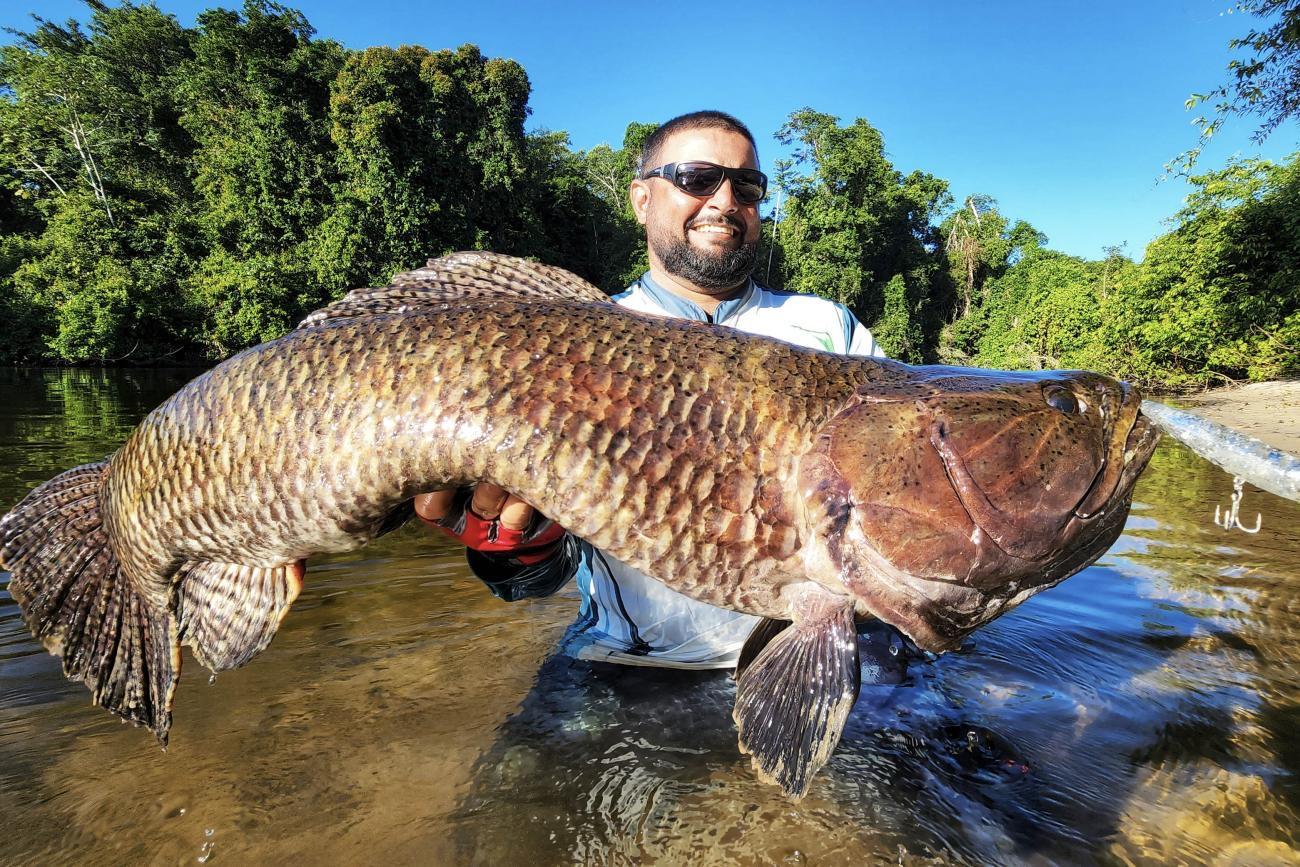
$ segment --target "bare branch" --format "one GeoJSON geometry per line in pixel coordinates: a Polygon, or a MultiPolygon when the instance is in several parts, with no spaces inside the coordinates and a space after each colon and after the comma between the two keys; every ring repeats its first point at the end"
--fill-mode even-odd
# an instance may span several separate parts
{"type": "Polygon", "coordinates": [[[65,101],[71,118],[71,126],[64,129],[71,135],[74,146],[80,156],[89,182],[96,197],[104,206],[110,225],[116,227],[116,224],[99,169],[87,138],[84,125],[80,122],[80,117],[73,106],[65,101]]]}
{"type": "Polygon", "coordinates": [[[133,354],[140,345],[139,340],[137,340],[131,349],[125,354],[116,358],[110,359],[106,359],[100,358],[101,362],[112,364],[121,362],[133,354]]]}
{"type": "Polygon", "coordinates": [[[587,173],[589,178],[592,182],[606,191],[612,197],[616,197],[620,195],[621,191],[618,186],[616,173],[612,170],[607,173],[594,171],[589,168],[587,173]]]}
{"type": "Polygon", "coordinates": [[[42,174],[58,191],[62,195],[66,195],[66,191],[41,164],[36,161],[32,156],[28,155],[27,158],[34,168],[42,174]]]}

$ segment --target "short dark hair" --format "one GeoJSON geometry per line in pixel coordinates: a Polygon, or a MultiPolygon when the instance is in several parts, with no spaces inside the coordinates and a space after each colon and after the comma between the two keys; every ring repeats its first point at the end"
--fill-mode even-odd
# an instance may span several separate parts
{"type": "Polygon", "coordinates": [[[678,132],[691,129],[724,129],[744,136],[749,142],[757,158],[757,146],[754,137],[746,125],[733,116],[724,112],[715,110],[701,110],[680,115],[665,122],[646,138],[642,147],[637,166],[637,177],[641,177],[645,171],[656,166],[659,151],[667,139],[678,132]]]}

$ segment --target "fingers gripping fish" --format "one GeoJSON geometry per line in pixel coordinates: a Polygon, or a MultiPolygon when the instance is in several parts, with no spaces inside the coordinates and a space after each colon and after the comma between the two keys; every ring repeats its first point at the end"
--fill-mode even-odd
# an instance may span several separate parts
{"type": "Polygon", "coordinates": [[[800,797],[837,742],[860,683],[854,619],[878,616],[933,652],[952,648],[970,631],[1092,562],[1116,539],[1157,436],[1128,386],[1085,372],[1002,373],[835,356],[739,332],[628,312],[568,272],[498,255],[468,252],[433,261],[381,288],[358,290],[308,317],[296,331],[236,355],[189,383],[146,417],[119,450],[103,461],[75,468],[38,487],[0,520],[0,559],[30,629],[102,706],[167,738],[183,643],[213,671],[241,666],[266,647],[302,586],[305,557],[356,548],[405,521],[417,492],[484,480],[503,486],[601,549],[693,598],[764,617],[743,651],[734,715],[741,743],[762,776],[800,797]]]}

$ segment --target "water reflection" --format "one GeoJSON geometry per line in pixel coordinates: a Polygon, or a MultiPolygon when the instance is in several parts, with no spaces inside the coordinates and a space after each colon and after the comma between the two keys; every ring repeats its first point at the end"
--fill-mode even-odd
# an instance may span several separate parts
{"type": "MultiPolygon", "coordinates": [[[[1214,505],[1230,499],[1232,480],[1167,439],[1139,484],[1127,533],[1100,563],[979,632],[959,653],[901,663],[881,644],[839,750],[798,805],[758,782],[737,749],[729,710],[734,687],[726,675],[611,668],[551,656],[577,605],[572,594],[510,606],[491,598],[465,570],[459,552],[412,527],[354,555],[311,563],[307,587],[272,646],[251,665],[207,683],[206,672],[186,658],[169,752],[95,707],[28,635],[9,596],[0,590],[0,808],[8,819],[0,848],[3,863],[267,862],[306,856],[323,863],[681,863],[1105,863],[1296,863],[1300,708],[1300,507],[1248,488],[1243,514],[1264,513],[1259,536],[1228,532],[1212,524],[1214,505]]],[[[186,379],[184,371],[0,370],[0,509],[55,472],[111,451],[140,416],[186,379]]]]}

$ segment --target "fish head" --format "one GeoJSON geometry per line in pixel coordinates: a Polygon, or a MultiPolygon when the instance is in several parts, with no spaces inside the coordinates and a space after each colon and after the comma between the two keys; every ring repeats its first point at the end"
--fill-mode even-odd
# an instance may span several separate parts
{"type": "Polygon", "coordinates": [[[1135,481],[1154,451],[1159,432],[1140,412],[1140,394],[1129,385],[1088,371],[1007,372],[933,366],[912,368],[896,381],[864,385],[822,430],[799,466],[809,528],[804,567],[812,578],[855,595],[860,609],[900,629],[926,650],[951,650],[967,633],[1093,562],[1118,538],[1126,518],[1135,481]]]}

